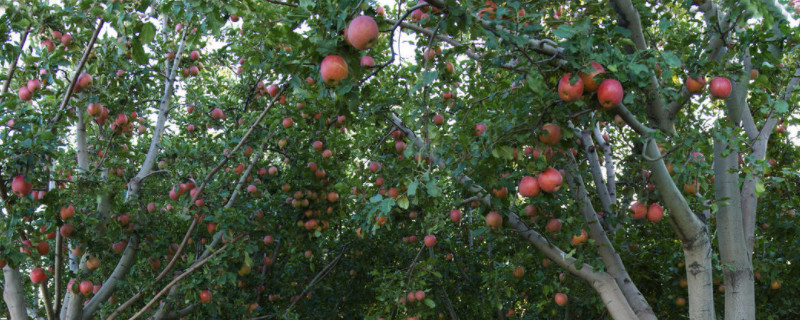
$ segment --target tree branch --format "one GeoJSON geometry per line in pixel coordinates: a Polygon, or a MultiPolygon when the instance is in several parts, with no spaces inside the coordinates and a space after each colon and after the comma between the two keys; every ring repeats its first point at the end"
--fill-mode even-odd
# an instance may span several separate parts
{"type": "Polygon", "coordinates": [[[32,24],[29,24],[20,39],[19,52],[15,58],[11,62],[6,74],[6,80],[4,84],[0,93],[0,105],[5,101],[5,95],[9,90],[10,84],[12,81],[16,68],[17,63],[23,52],[23,49],[28,36],[32,26],[32,24]]]}

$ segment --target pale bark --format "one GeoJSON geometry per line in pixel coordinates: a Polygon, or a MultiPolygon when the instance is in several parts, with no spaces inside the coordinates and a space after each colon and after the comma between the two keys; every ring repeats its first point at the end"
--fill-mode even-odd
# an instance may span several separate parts
{"type": "MultiPolygon", "coordinates": [[[[626,300],[630,307],[635,313],[638,319],[643,319],[653,320],[657,319],[651,307],[634,283],[628,273],[620,256],[616,251],[597,217],[598,216],[591,202],[583,180],[579,174],[575,174],[577,167],[571,166],[566,173],[566,180],[573,192],[573,196],[580,205],[580,210],[589,228],[589,236],[595,241],[595,245],[606,267],[607,273],[613,278],[626,300]]],[[[597,189],[605,188],[602,184],[597,189]]]]}
{"type": "Polygon", "coordinates": [[[130,239],[130,240],[117,265],[111,275],[106,279],[101,288],[92,298],[84,308],[83,306],[83,313],[82,320],[88,320],[94,318],[93,316],[103,302],[107,301],[114,292],[120,280],[124,279],[127,274],[136,261],[135,257],[138,247],[138,239],[134,237],[130,239]]]}
{"type": "Polygon", "coordinates": [[[714,167],[716,199],[725,199],[718,202],[719,208],[717,214],[717,232],[720,256],[725,283],[725,319],[755,319],[755,307],[753,273],[751,261],[745,245],[745,236],[742,221],[742,211],[740,195],[738,187],[739,178],[738,169],[738,152],[730,150],[731,146],[725,141],[715,137],[714,144],[714,167]],[[722,154],[729,151],[726,157],[722,154]]]}
{"type": "Polygon", "coordinates": [[[675,184],[667,170],[660,151],[654,140],[650,139],[646,142],[643,155],[652,171],[652,178],[660,193],[663,204],[669,213],[668,217],[673,228],[682,243],[686,259],[687,277],[689,292],[689,318],[700,320],[711,320],[715,319],[713,299],[711,249],[711,243],[707,225],[694,213],[675,184]]]}
{"type": "Polygon", "coordinates": [[[3,298],[8,309],[9,315],[11,320],[24,320],[28,319],[23,287],[20,273],[18,269],[10,266],[11,265],[7,265],[3,268],[4,278],[3,298]]]}
{"type": "Polygon", "coordinates": [[[150,175],[155,164],[156,158],[160,149],[160,144],[162,136],[164,132],[167,119],[174,90],[174,85],[178,72],[182,55],[185,45],[186,30],[184,29],[171,71],[169,73],[162,98],[161,96],[159,111],[152,137],[151,143],[143,163],[138,173],[128,182],[128,192],[126,195],[126,201],[138,195],[140,189],[145,178],[150,175]]]}

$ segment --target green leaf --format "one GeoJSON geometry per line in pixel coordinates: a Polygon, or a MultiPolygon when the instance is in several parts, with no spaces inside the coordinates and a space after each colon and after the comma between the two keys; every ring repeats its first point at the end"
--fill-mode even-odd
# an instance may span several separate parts
{"type": "Polygon", "coordinates": [[[571,26],[567,24],[562,24],[555,30],[553,30],[553,32],[556,37],[563,38],[569,38],[573,36],[576,32],[576,29],[571,26]]]}
{"type": "Polygon", "coordinates": [[[409,205],[409,201],[407,197],[404,195],[397,198],[397,204],[400,208],[404,209],[408,209],[409,205]]]}
{"type": "Polygon", "coordinates": [[[435,308],[436,305],[434,301],[429,298],[426,298],[424,301],[425,304],[430,308],[435,308]]]}
{"type": "Polygon", "coordinates": [[[153,41],[155,37],[156,29],[156,28],[153,24],[148,22],[143,25],[140,34],[140,41],[143,43],[148,43],[153,41]]]}
{"type": "Polygon", "coordinates": [[[375,203],[379,202],[383,200],[383,196],[379,194],[376,194],[376,195],[370,198],[370,203],[375,203]]]}
{"type": "Polygon", "coordinates": [[[757,197],[761,195],[765,192],[765,187],[762,181],[758,181],[755,186],[755,194],[757,197]]]}
{"type": "Polygon", "coordinates": [[[131,42],[132,55],[135,61],[142,65],[146,65],[149,59],[147,53],[145,52],[141,42],[138,38],[134,38],[131,42]]]}
{"type": "Polygon", "coordinates": [[[427,71],[423,73],[424,85],[429,85],[438,78],[438,71],[434,70],[430,71],[427,71]]]}
{"type": "Polygon", "coordinates": [[[435,197],[437,197],[441,195],[441,191],[437,185],[435,181],[429,181],[427,185],[427,192],[430,196],[435,197]]]}
{"type": "Polygon", "coordinates": [[[670,68],[676,68],[681,66],[682,64],[680,58],[671,52],[664,52],[662,55],[666,62],[670,68]]]}
{"type": "Polygon", "coordinates": [[[418,186],[418,182],[411,182],[407,187],[407,193],[409,196],[413,196],[416,195],[417,188],[418,186]]]}
{"type": "Polygon", "coordinates": [[[777,100],[774,107],[776,113],[782,114],[788,112],[789,107],[788,103],[784,100],[777,100]]]}

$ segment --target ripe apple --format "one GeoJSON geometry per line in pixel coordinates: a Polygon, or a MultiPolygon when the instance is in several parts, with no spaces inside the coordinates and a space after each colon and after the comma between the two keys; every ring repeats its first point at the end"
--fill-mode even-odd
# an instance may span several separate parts
{"type": "Polygon", "coordinates": [[[568,300],[567,295],[562,293],[556,293],[554,300],[557,305],[562,306],[566,305],[566,304],[568,300]]]}
{"type": "Polygon", "coordinates": [[[558,144],[561,138],[561,130],[558,125],[551,123],[547,123],[542,128],[543,132],[539,136],[539,140],[543,143],[552,146],[558,144]]]}
{"type": "Polygon", "coordinates": [[[46,241],[41,241],[37,244],[36,248],[38,253],[43,256],[48,254],[50,250],[50,247],[48,242],[46,241]]]}
{"type": "Polygon", "coordinates": [[[502,224],[503,220],[502,216],[497,212],[495,211],[491,211],[486,215],[485,220],[486,225],[493,229],[499,228],[502,224]]]}
{"type": "Polygon", "coordinates": [[[199,295],[201,303],[208,303],[211,301],[212,295],[210,291],[208,290],[202,290],[199,295]]]}
{"type": "Polygon", "coordinates": [[[758,69],[753,68],[750,72],[750,79],[753,80],[757,78],[759,74],[759,73],[758,69]]]}
{"type": "Polygon", "coordinates": [[[330,158],[332,155],[332,151],[328,149],[325,149],[322,153],[322,157],[325,158],[330,158]]]}
{"type": "Polygon", "coordinates": [[[425,298],[425,292],[421,290],[416,290],[418,291],[414,292],[414,295],[417,301],[423,301],[425,298]]]}
{"type": "Polygon", "coordinates": [[[370,171],[374,173],[381,167],[380,163],[373,161],[371,161],[368,167],[370,171]]]}
{"type": "Polygon", "coordinates": [[[580,235],[573,235],[571,239],[572,244],[576,246],[581,245],[587,241],[588,239],[588,235],[586,231],[582,229],[580,231],[580,235]]]}
{"type": "Polygon", "coordinates": [[[702,92],[704,86],[705,86],[706,82],[705,78],[703,76],[699,76],[695,78],[690,77],[692,76],[687,76],[685,85],[688,92],[693,94],[702,92]]]}
{"type": "Polygon", "coordinates": [[[335,55],[328,55],[322,60],[320,68],[320,73],[323,80],[326,84],[330,86],[334,86],[338,85],[341,80],[347,77],[348,73],[348,67],[346,62],[341,56],[335,55]]]}
{"type": "Polygon", "coordinates": [[[721,99],[726,99],[730,94],[732,89],[730,80],[724,77],[717,77],[712,79],[709,85],[709,91],[714,98],[721,99]]]}
{"type": "Polygon", "coordinates": [[[655,204],[651,204],[651,205],[647,211],[647,219],[652,222],[657,222],[661,220],[663,216],[663,209],[660,205],[653,203],[655,204]]]}
{"type": "Polygon", "coordinates": [[[395,141],[395,146],[396,150],[398,153],[402,153],[405,149],[406,148],[406,144],[404,141],[398,140],[399,141],[395,141]]]}
{"type": "Polygon", "coordinates": [[[362,67],[371,67],[375,65],[375,63],[374,59],[370,56],[364,55],[366,56],[362,56],[360,63],[362,67]]]}
{"type": "Polygon", "coordinates": [[[385,8],[381,6],[378,6],[376,9],[376,15],[381,16],[385,16],[386,14],[385,8]]]}
{"type": "Polygon", "coordinates": [[[451,220],[456,223],[458,223],[461,221],[462,217],[462,213],[461,211],[457,209],[452,209],[454,210],[451,210],[449,215],[451,220]]]}
{"type": "Polygon", "coordinates": [[[447,74],[453,74],[454,72],[454,65],[450,62],[445,62],[445,70],[447,74]]]}
{"type": "Polygon", "coordinates": [[[269,175],[273,176],[277,174],[278,170],[277,167],[273,166],[271,166],[268,171],[269,175]]]}
{"type": "Polygon", "coordinates": [[[442,114],[435,114],[433,118],[433,123],[438,126],[442,125],[444,122],[444,118],[442,114]]]}
{"type": "Polygon", "coordinates": [[[212,110],[212,118],[217,119],[221,119],[225,118],[225,114],[224,113],[221,109],[217,108],[216,108],[212,110]]]}
{"type": "Polygon", "coordinates": [[[556,233],[560,232],[562,227],[562,223],[560,219],[557,219],[553,218],[548,221],[546,225],[546,230],[551,233],[556,233]]]}
{"type": "Polygon", "coordinates": [[[365,50],[370,48],[377,43],[379,33],[378,26],[374,19],[369,16],[359,16],[352,20],[348,26],[346,34],[346,37],[349,43],[355,48],[359,50],[365,50]]]}
{"type": "Polygon", "coordinates": [[[79,290],[84,296],[88,296],[92,292],[93,288],[93,284],[91,281],[85,280],[79,284],[79,290]]]}
{"type": "Polygon", "coordinates": [[[193,61],[198,60],[200,58],[200,54],[199,51],[195,50],[192,50],[190,54],[190,59],[193,61]]]}
{"type": "Polygon", "coordinates": [[[566,73],[561,79],[558,84],[558,93],[561,99],[566,102],[573,102],[581,99],[584,89],[584,84],[580,77],[577,77],[577,79],[574,83],[570,83],[571,73],[566,73]]]}
{"type": "Polygon", "coordinates": [[[38,284],[45,282],[47,280],[47,276],[42,268],[34,268],[30,273],[30,278],[33,283],[38,284]]]}
{"type": "Polygon", "coordinates": [[[539,184],[536,177],[530,176],[526,176],[520,181],[518,189],[521,196],[528,197],[536,197],[540,192],[539,184]]]}
{"type": "Polygon", "coordinates": [[[258,190],[256,186],[251,184],[247,188],[248,193],[250,193],[252,195],[256,195],[258,194],[258,190]]]}
{"type": "Polygon", "coordinates": [[[647,215],[647,209],[644,203],[637,201],[632,204],[630,208],[633,212],[633,219],[639,220],[640,219],[644,219],[647,215]]]}
{"type": "Polygon", "coordinates": [[[62,206],[60,213],[62,220],[67,220],[75,216],[75,209],[73,205],[71,204],[68,206],[62,206]]]}
{"type": "Polygon", "coordinates": [[[597,96],[599,102],[603,108],[608,109],[615,107],[621,103],[624,94],[622,86],[620,82],[614,79],[605,79],[600,85],[597,90],[597,96]]]}
{"type": "Polygon", "coordinates": [[[605,73],[605,70],[601,64],[595,61],[590,62],[590,67],[594,70],[588,73],[582,72],[579,73],[579,76],[582,81],[584,86],[584,90],[591,92],[593,92],[597,90],[599,86],[597,82],[594,81],[595,76],[602,73],[605,73]]]}
{"type": "Polygon", "coordinates": [[[64,47],[68,47],[70,45],[74,38],[69,34],[65,34],[60,37],[60,41],[64,47]]]}
{"type": "Polygon", "coordinates": [[[72,234],[74,230],[74,228],[72,224],[65,224],[61,226],[60,231],[61,235],[65,237],[65,238],[69,238],[72,234]]]}
{"type": "Polygon", "coordinates": [[[27,81],[26,87],[29,91],[33,93],[41,89],[41,82],[37,79],[32,79],[27,81]]]}
{"type": "Polygon", "coordinates": [[[479,123],[475,125],[475,135],[478,136],[482,135],[487,129],[487,127],[486,125],[482,123],[479,123]]]}
{"type": "Polygon", "coordinates": [[[686,299],[682,297],[677,297],[679,298],[676,298],[675,304],[680,307],[685,306],[686,304],[686,299]]]}
{"type": "Polygon", "coordinates": [[[432,247],[436,244],[437,240],[435,236],[433,235],[426,235],[424,238],[424,243],[426,247],[432,247]]]}
{"type": "Polygon", "coordinates": [[[292,118],[288,117],[283,119],[282,124],[284,127],[285,128],[289,128],[293,126],[294,122],[292,118]]]}
{"type": "Polygon", "coordinates": [[[27,197],[31,193],[32,189],[32,183],[25,182],[25,177],[22,175],[18,175],[13,178],[12,183],[12,192],[19,197],[27,197]]]}
{"type": "Polygon", "coordinates": [[[44,40],[43,42],[42,40],[42,45],[46,48],[49,53],[53,53],[51,52],[55,51],[55,44],[50,40],[44,40]]]}
{"type": "Polygon", "coordinates": [[[561,175],[559,171],[553,168],[548,168],[538,176],[538,183],[541,190],[545,192],[552,193],[557,192],[561,187],[563,180],[561,175]]]}
{"type": "Polygon", "coordinates": [[[25,101],[29,101],[31,100],[33,95],[31,91],[25,86],[22,86],[19,90],[18,96],[21,100],[25,101]]]}
{"type": "Polygon", "coordinates": [[[516,278],[522,278],[525,272],[524,267],[518,265],[514,268],[513,272],[513,276],[516,278]]]}
{"type": "Polygon", "coordinates": [[[93,81],[92,76],[87,73],[83,73],[78,77],[76,85],[80,89],[85,89],[91,87],[93,81]]]}

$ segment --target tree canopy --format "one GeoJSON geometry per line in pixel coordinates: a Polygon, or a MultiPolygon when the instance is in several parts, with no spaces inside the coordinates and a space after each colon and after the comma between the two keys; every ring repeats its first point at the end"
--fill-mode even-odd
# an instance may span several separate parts
{"type": "Polygon", "coordinates": [[[313,1],[309,0],[225,1],[12,1],[0,1],[2,80],[0,96],[0,258],[5,316],[11,319],[551,319],[793,319],[799,314],[800,244],[795,231],[800,182],[798,120],[800,35],[797,24],[800,2],[779,0],[587,1],[313,1]]]}

